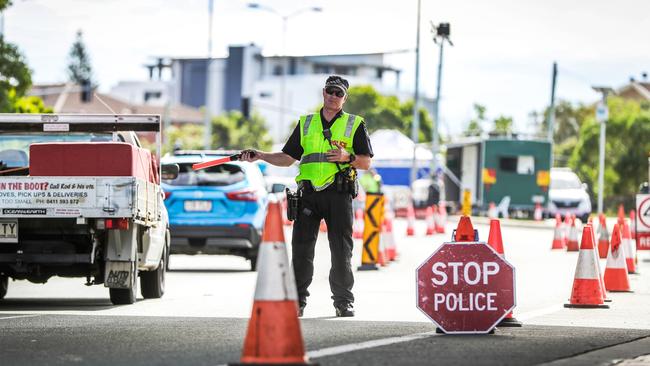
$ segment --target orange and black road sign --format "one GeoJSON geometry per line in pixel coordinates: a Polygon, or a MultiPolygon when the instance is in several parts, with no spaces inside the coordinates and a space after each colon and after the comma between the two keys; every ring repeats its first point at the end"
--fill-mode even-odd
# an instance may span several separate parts
{"type": "Polygon", "coordinates": [[[378,263],[380,239],[384,212],[384,196],[380,193],[367,193],[366,198],[363,235],[362,262],[358,270],[374,270],[378,269],[378,263]]]}

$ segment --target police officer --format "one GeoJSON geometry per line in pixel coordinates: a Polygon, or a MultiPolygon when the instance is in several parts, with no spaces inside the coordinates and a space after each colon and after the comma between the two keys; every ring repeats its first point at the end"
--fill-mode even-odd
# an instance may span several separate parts
{"type": "Polygon", "coordinates": [[[299,160],[299,175],[295,178],[302,193],[300,207],[293,227],[292,244],[292,260],[296,281],[299,300],[299,313],[301,317],[309,295],[308,288],[312,281],[314,267],[313,263],[315,246],[321,219],[326,221],[331,255],[331,266],[329,279],[333,302],[337,317],[354,317],[352,286],[354,282],[351,261],[353,248],[352,231],[353,219],[352,200],[356,193],[356,169],[369,169],[373,152],[363,118],[343,111],[343,106],[348,96],[349,82],[339,76],[329,76],[322,91],[323,105],[319,113],[301,116],[299,121],[281,152],[270,153],[253,150],[243,150],[241,159],[245,161],[262,160],[277,166],[288,166],[299,160]]]}

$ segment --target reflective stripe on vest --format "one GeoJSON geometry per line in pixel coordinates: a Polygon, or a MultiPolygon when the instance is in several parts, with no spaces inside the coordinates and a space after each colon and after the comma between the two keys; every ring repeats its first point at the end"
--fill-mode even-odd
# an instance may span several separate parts
{"type": "MultiPolygon", "coordinates": [[[[300,122],[301,126],[300,131],[302,132],[300,140],[303,151],[299,166],[300,174],[296,177],[296,181],[309,180],[316,191],[327,188],[334,180],[335,175],[338,171],[336,164],[327,161],[326,152],[332,149],[323,135],[323,128],[320,114],[309,114],[301,117],[300,122]]],[[[353,146],[353,137],[356,130],[363,120],[361,117],[343,112],[332,124],[330,128],[332,135],[331,140],[333,145],[338,142],[345,146],[346,151],[351,154],[354,153],[353,146]]],[[[350,165],[346,163],[338,163],[339,167],[343,170],[350,165]]]]}

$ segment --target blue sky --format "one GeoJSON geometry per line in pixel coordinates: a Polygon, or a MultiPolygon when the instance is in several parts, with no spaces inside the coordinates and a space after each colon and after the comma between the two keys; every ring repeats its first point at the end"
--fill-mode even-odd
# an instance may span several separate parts
{"type": "MultiPolygon", "coordinates": [[[[500,115],[513,116],[518,129],[528,129],[529,111],[541,111],[550,99],[550,74],[553,60],[559,63],[558,97],[575,102],[591,103],[599,97],[589,86],[596,84],[620,87],[632,76],[639,79],[642,71],[650,72],[650,50],[647,45],[650,32],[650,2],[643,0],[621,0],[617,2],[598,0],[549,0],[543,1],[485,0],[443,1],[422,0],[421,57],[421,89],[428,95],[435,94],[437,50],[431,39],[429,22],[451,22],[453,46],[445,49],[441,112],[442,132],[458,133],[472,116],[472,104],[479,103],[486,105],[489,119],[500,115]]],[[[66,58],[77,29],[83,29],[86,43],[91,55],[95,76],[104,92],[121,80],[144,80],[148,73],[142,65],[151,61],[150,57],[160,55],[178,57],[205,56],[207,52],[207,0],[14,0],[14,5],[5,12],[5,37],[20,47],[34,73],[36,83],[65,81],[66,58]]],[[[276,0],[259,0],[261,4],[275,9],[284,15],[303,7],[322,6],[323,13],[305,13],[288,19],[287,52],[293,55],[379,52],[415,48],[416,0],[389,1],[355,0],[302,1],[276,0]]],[[[224,55],[229,44],[257,43],[269,55],[281,53],[282,21],[273,13],[247,8],[245,0],[215,0],[213,51],[215,56],[224,55]]],[[[404,70],[401,85],[404,90],[413,90],[415,55],[408,53],[393,57],[391,61],[404,70]]]]}

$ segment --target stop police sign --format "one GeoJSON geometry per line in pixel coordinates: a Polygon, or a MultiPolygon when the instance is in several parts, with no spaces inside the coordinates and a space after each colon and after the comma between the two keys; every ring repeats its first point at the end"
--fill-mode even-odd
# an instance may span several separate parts
{"type": "Polygon", "coordinates": [[[484,242],[464,242],[462,243],[444,243],[416,270],[417,284],[417,307],[446,333],[489,333],[515,306],[515,268],[484,242]]]}

